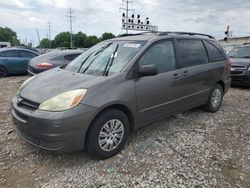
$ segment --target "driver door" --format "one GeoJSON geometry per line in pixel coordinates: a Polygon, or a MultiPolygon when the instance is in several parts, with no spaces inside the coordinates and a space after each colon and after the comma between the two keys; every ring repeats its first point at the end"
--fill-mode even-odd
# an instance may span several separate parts
{"type": "Polygon", "coordinates": [[[137,108],[139,123],[141,125],[146,124],[150,121],[164,115],[170,114],[180,109],[182,105],[180,100],[176,100],[182,97],[181,87],[180,89],[176,81],[180,78],[176,69],[176,58],[174,44],[172,40],[166,40],[155,43],[151,46],[141,57],[138,62],[139,66],[150,65],[155,65],[158,70],[159,74],[152,76],[147,76],[141,77],[135,81],[136,88],[137,108]]]}

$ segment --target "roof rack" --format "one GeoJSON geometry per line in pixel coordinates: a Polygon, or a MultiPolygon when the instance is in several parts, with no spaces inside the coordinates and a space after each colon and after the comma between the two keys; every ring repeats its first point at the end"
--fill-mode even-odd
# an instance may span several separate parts
{"type": "Polygon", "coordinates": [[[147,32],[143,32],[134,34],[123,34],[118,37],[133,36],[139,35],[150,34],[155,34],[159,36],[172,35],[185,35],[196,36],[194,35],[209,37],[207,38],[216,39],[212,36],[207,34],[198,33],[190,32],[185,32],[169,31],[151,31],[147,32]]]}
{"type": "Polygon", "coordinates": [[[169,31],[165,31],[167,32],[158,32],[158,36],[162,36],[171,34],[180,35],[188,35],[192,36],[196,35],[203,36],[213,39],[216,39],[212,36],[207,34],[198,33],[190,32],[181,32],[171,31],[173,32],[169,31]]]}

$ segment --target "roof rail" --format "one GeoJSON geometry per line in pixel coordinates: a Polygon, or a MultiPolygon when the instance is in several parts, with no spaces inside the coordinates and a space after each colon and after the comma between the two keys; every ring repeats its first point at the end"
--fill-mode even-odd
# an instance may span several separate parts
{"type": "Polygon", "coordinates": [[[131,36],[135,36],[140,35],[149,34],[158,33],[156,32],[152,32],[148,31],[150,32],[143,32],[131,34],[124,34],[118,35],[118,37],[122,37],[131,36]]]}
{"type": "Polygon", "coordinates": [[[162,36],[171,34],[182,35],[188,35],[192,36],[196,35],[203,36],[213,39],[216,39],[212,36],[207,34],[198,33],[190,32],[181,32],[171,31],[168,31],[164,32],[158,32],[158,36],[162,36]]]}

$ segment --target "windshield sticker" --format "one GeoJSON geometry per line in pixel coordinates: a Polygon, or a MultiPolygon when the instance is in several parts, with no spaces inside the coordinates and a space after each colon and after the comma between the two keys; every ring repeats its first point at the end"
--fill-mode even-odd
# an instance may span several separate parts
{"type": "Polygon", "coordinates": [[[124,47],[133,48],[137,48],[141,46],[141,44],[127,43],[122,46],[124,47]]]}

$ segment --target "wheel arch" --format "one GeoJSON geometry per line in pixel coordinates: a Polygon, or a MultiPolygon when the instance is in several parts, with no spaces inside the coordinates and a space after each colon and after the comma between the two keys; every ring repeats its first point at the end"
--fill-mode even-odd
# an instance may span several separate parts
{"type": "Polygon", "coordinates": [[[90,125],[88,127],[85,135],[84,148],[86,148],[86,140],[88,136],[89,131],[93,123],[97,117],[105,111],[109,110],[110,109],[118,109],[122,111],[124,113],[125,113],[128,118],[130,126],[130,130],[134,131],[135,130],[136,130],[135,122],[135,118],[131,109],[129,109],[126,105],[122,104],[111,104],[109,105],[104,107],[99,110],[91,121],[90,125]]]}
{"type": "Polygon", "coordinates": [[[219,81],[215,84],[220,84],[222,86],[223,92],[224,94],[225,92],[225,85],[224,81],[221,80],[219,81]]]}

